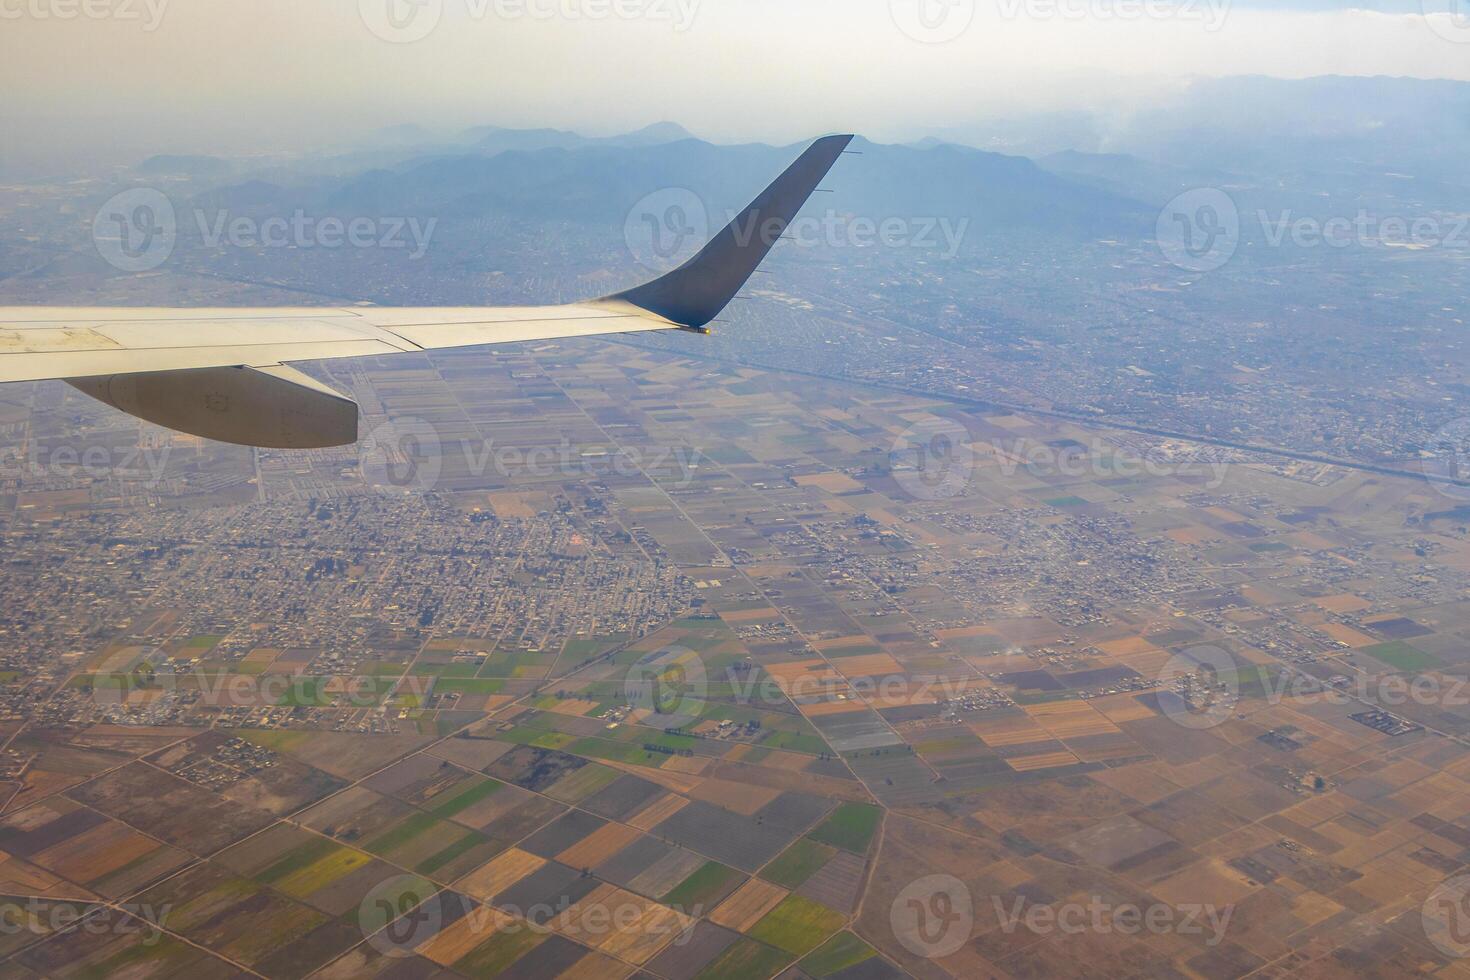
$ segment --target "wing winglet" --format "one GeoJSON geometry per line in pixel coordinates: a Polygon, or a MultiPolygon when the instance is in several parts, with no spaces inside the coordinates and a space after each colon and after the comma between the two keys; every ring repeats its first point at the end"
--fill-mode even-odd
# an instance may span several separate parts
{"type": "Polygon", "coordinates": [[[658,279],[599,301],[606,304],[629,304],[679,326],[700,330],[717,316],[745,284],[853,139],[850,134],[821,138],[695,256],[685,264],[658,279]]]}

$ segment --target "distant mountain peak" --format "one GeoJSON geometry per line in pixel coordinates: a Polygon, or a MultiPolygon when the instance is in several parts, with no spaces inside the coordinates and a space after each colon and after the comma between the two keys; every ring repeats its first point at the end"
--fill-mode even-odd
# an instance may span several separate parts
{"type": "Polygon", "coordinates": [[[623,145],[636,146],[658,145],[696,138],[680,124],[669,121],[663,121],[645,127],[628,134],[610,139],[623,145]]]}

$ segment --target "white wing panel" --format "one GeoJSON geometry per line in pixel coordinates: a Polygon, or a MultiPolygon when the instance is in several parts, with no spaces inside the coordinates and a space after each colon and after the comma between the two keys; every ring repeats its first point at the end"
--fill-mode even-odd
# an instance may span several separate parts
{"type": "Polygon", "coordinates": [[[410,351],[587,336],[674,327],[660,319],[614,307],[578,305],[542,308],[319,308],[174,310],[131,308],[0,308],[0,381],[21,381],[233,366],[260,366],[286,362],[376,355],[410,351]]]}

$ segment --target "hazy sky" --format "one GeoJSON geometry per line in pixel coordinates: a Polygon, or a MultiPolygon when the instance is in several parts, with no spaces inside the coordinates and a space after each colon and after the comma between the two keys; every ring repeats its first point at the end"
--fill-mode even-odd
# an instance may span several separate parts
{"type": "Polygon", "coordinates": [[[1347,9],[1322,0],[1295,0],[1289,5],[1223,0],[0,0],[0,82],[4,85],[2,161],[14,165],[71,152],[95,153],[99,161],[159,150],[241,152],[320,144],[403,121],[448,129],[483,123],[612,132],[670,118],[709,138],[797,139],[823,131],[855,130],[877,137],[905,138],[1041,109],[1127,105],[1167,94],[1189,75],[1393,74],[1470,80],[1470,0],[1426,0],[1457,5],[1462,14],[1425,15],[1417,0],[1373,0],[1378,10],[1347,9]]]}

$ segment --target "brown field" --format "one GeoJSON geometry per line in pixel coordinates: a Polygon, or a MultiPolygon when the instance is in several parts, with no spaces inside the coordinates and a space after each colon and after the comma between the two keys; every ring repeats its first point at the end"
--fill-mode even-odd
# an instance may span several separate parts
{"type": "Polygon", "coordinates": [[[817,659],[766,665],[766,670],[785,691],[795,691],[802,694],[813,694],[831,686],[841,686],[843,682],[841,677],[826,661],[817,659]]]}
{"type": "Polygon", "coordinates": [[[1027,714],[1018,716],[971,721],[967,727],[988,745],[994,747],[999,747],[1023,744],[1045,739],[1049,733],[1027,714]]]}
{"type": "Polygon", "coordinates": [[[1007,759],[1007,764],[1013,769],[1019,772],[1027,772],[1050,768],[1054,768],[1073,765],[1077,764],[1079,760],[1068,750],[1007,759]]]}
{"type": "Polygon", "coordinates": [[[322,732],[300,733],[248,732],[243,736],[294,757],[308,765],[347,779],[356,779],[382,768],[422,747],[431,740],[428,736],[406,735],[364,736],[350,733],[322,732]]]}
{"type": "Polygon", "coordinates": [[[863,701],[856,698],[846,700],[835,700],[807,703],[799,705],[799,709],[804,716],[811,718],[828,716],[868,710],[868,705],[863,701]]]}
{"type": "Polygon", "coordinates": [[[709,917],[710,921],[738,932],[744,933],[784,899],[790,893],[785,889],[757,878],[751,878],[720,905],[709,917]]]}
{"type": "Polygon", "coordinates": [[[583,716],[598,707],[598,702],[568,698],[557,700],[553,706],[547,709],[552,712],[562,714],[576,716],[583,716]]]}
{"type": "Polygon", "coordinates": [[[1324,623],[1316,627],[1329,636],[1332,640],[1343,643],[1352,648],[1358,648],[1378,644],[1380,640],[1345,625],[1333,623],[1324,623]]]}
{"type": "Polygon", "coordinates": [[[795,477],[795,482],[800,486],[813,486],[833,494],[841,494],[859,492],[865,489],[864,485],[845,474],[833,472],[795,477]]]}
{"type": "Polygon", "coordinates": [[[110,821],[35,855],[34,862],[72,880],[87,882],[94,881],[157,849],[160,845],[120,823],[110,821]]]}
{"type": "Polygon", "coordinates": [[[780,750],[774,750],[759,763],[763,767],[798,772],[805,770],[812,762],[813,757],[780,750]]]}
{"type": "Polygon", "coordinates": [[[65,881],[50,872],[0,851],[0,893],[41,897],[75,898],[90,899],[94,897],[90,891],[65,881]]]}
{"type": "Polygon", "coordinates": [[[476,907],[468,914],[440,932],[416,950],[421,955],[441,966],[448,967],[466,955],[498,929],[512,925],[517,921],[511,916],[491,907],[476,907]]]}
{"type": "Polygon", "coordinates": [[[739,611],[721,611],[719,614],[722,620],[729,624],[741,624],[753,622],[778,621],[782,618],[779,610],[772,607],[766,607],[739,611]]]}
{"type": "Polygon", "coordinates": [[[672,792],[660,797],[627,820],[628,825],[644,831],[650,831],[657,825],[689,804],[689,800],[672,792]]]}
{"type": "Polygon", "coordinates": [[[505,492],[488,494],[488,502],[499,519],[533,519],[536,515],[536,511],[532,509],[518,493],[505,492]]]}
{"type": "Polygon", "coordinates": [[[888,675],[898,676],[904,674],[903,669],[891,655],[883,653],[840,658],[833,665],[848,678],[861,677],[874,677],[888,675]]]}
{"type": "Polygon", "coordinates": [[[1026,707],[1028,714],[1060,739],[1065,739],[1095,735],[1116,733],[1121,731],[1085,701],[1060,701],[1026,707]]]}
{"type": "Polygon", "coordinates": [[[557,855],[557,860],[575,869],[591,868],[601,864],[616,854],[641,836],[637,829],[617,823],[608,823],[557,855]]]}
{"type": "Polygon", "coordinates": [[[1122,639],[1098,643],[1097,648],[1108,655],[1119,659],[1142,654],[1159,652],[1160,649],[1141,636],[1135,636],[1122,639]]]}
{"type": "Polygon", "coordinates": [[[478,869],[469,873],[455,884],[456,890],[487,902],[517,882],[544,866],[547,860],[514,848],[499,855],[478,869]]]}
{"type": "Polygon", "coordinates": [[[1154,712],[1131,694],[1121,694],[1104,698],[1094,699],[1088,703],[1114,724],[1150,718],[1154,716],[1154,712]]]}
{"type": "Polygon", "coordinates": [[[660,767],[661,771],[697,777],[703,774],[708,768],[712,760],[702,757],[690,757],[670,756],[660,767]]]}
{"type": "Polygon", "coordinates": [[[720,779],[711,778],[706,780],[689,795],[694,799],[706,801],[743,815],[751,815],[780,795],[778,790],[725,781],[720,779]]]}
{"type": "Polygon", "coordinates": [[[691,923],[688,918],[671,909],[611,885],[603,884],[575,905],[566,916],[557,917],[555,928],[562,934],[622,960],[641,965],[680,934],[691,923]],[[609,927],[612,922],[618,923],[622,928],[609,927]]]}

